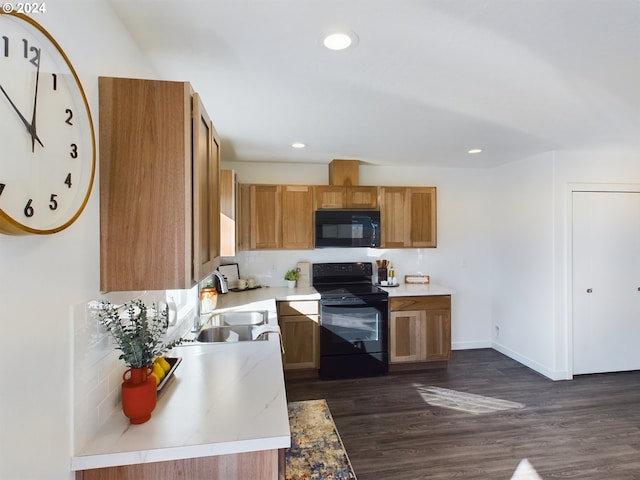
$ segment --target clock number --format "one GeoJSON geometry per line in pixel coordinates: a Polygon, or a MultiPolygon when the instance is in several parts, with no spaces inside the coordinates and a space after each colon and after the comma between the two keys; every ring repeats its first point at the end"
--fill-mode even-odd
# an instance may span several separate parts
{"type": "Polygon", "coordinates": [[[56,199],[57,195],[55,194],[51,194],[49,206],[50,210],[56,210],[58,206],[58,203],[56,199]]]}
{"type": "Polygon", "coordinates": [[[73,187],[72,186],[71,175],[69,172],[64,182],[68,187],[69,188],[73,187]]]}
{"type": "Polygon", "coordinates": [[[57,89],[57,74],[53,73],[52,74],[53,86],[53,90],[56,91],[57,89]]]}
{"type": "Polygon", "coordinates": [[[31,217],[34,215],[34,210],[32,206],[31,205],[33,200],[31,199],[29,199],[24,209],[24,214],[25,216],[30,218],[31,217]]]}
{"type": "Polygon", "coordinates": [[[9,57],[9,38],[5,36],[2,37],[4,44],[4,57],[9,57]]]}
{"type": "Polygon", "coordinates": [[[72,121],[71,121],[73,117],[73,113],[71,109],[66,109],[65,112],[68,116],[66,120],[64,121],[69,125],[73,125],[72,121]]]}
{"type": "Polygon", "coordinates": [[[29,51],[34,53],[33,57],[29,61],[37,68],[40,60],[40,49],[34,46],[29,47],[29,43],[27,39],[23,39],[24,53],[24,57],[25,59],[29,57],[29,51]]]}
{"type": "Polygon", "coordinates": [[[75,158],[74,159],[78,157],[78,148],[76,144],[71,144],[71,150],[70,154],[71,158],[75,158]]]}

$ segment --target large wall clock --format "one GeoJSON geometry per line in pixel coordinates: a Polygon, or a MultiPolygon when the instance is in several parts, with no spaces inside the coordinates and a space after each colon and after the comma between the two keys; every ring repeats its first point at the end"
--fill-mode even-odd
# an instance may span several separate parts
{"type": "Polygon", "coordinates": [[[0,232],[10,234],[51,234],[67,228],[79,217],[88,200],[94,179],[96,156],[94,127],[86,97],[78,77],[70,61],[56,41],[45,29],[29,17],[20,14],[0,12],[0,232]]]}

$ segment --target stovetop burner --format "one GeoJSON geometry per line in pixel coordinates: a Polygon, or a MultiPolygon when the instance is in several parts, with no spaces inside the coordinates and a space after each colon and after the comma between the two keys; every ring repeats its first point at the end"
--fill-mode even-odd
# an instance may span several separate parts
{"type": "Polygon", "coordinates": [[[372,284],[373,267],[371,263],[363,262],[348,262],[344,263],[327,263],[313,264],[312,268],[313,276],[313,285],[320,294],[322,298],[339,297],[376,296],[387,296],[388,292],[372,284]]]}

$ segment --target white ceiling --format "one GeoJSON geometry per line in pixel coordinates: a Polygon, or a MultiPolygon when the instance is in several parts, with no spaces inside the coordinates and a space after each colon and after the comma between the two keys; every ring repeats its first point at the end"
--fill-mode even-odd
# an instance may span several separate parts
{"type": "Polygon", "coordinates": [[[174,1],[108,0],[163,80],[189,80],[201,95],[223,142],[223,160],[328,163],[335,158],[357,159],[373,164],[487,167],[553,150],[576,149],[580,150],[629,149],[640,152],[640,0],[236,0],[174,1]],[[334,53],[321,47],[321,34],[337,29],[351,30],[359,36],[357,47],[334,53]],[[290,148],[293,140],[308,144],[304,151],[290,148]],[[476,147],[484,149],[480,155],[469,155],[466,150],[476,147]]]}

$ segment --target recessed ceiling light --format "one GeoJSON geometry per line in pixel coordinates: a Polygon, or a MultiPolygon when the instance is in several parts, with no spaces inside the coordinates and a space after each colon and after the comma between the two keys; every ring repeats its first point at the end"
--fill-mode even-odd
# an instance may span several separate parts
{"type": "Polygon", "coordinates": [[[328,49],[337,51],[346,49],[355,44],[357,37],[354,33],[335,32],[324,36],[323,41],[323,45],[328,49]]]}
{"type": "Polygon", "coordinates": [[[482,149],[479,148],[469,149],[468,152],[470,154],[478,154],[482,152],[482,149]]]}
{"type": "Polygon", "coordinates": [[[291,145],[291,147],[297,149],[301,149],[306,147],[306,144],[301,142],[293,142],[291,145]]]}

